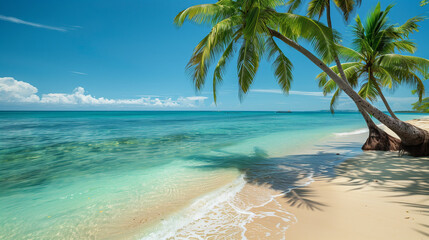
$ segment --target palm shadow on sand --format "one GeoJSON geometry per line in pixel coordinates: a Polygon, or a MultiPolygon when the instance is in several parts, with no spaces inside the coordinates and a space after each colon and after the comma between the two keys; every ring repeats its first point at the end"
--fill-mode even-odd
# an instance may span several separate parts
{"type": "MultiPolygon", "coordinates": [[[[314,211],[323,211],[323,208],[327,206],[323,203],[316,200],[317,197],[315,192],[309,189],[299,188],[311,180],[311,176],[316,175],[323,174],[327,176],[333,176],[333,167],[345,158],[338,155],[334,152],[326,152],[322,151],[312,154],[308,154],[290,155],[282,157],[269,157],[266,151],[260,148],[255,147],[252,154],[241,154],[218,150],[210,154],[193,155],[188,157],[189,160],[202,162],[203,163],[195,168],[210,170],[224,168],[234,168],[245,174],[245,179],[248,183],[259,186],[263,185],[280,192],[284,193],[284,197],[289,205],[314,211]]],[[[352,147],[345,144],[338,147],[346,149],[352,147]]]]}
{"type": "MultiPolygon", "coordinates": [[[[400,156],[394,152],[368,152],[362,153],[357,157],[351,157],[343,164],[336,166],[345,159],[343,152],[350,150],[355,152],[357,148],[355,144],[346,143],[331,145],[317,145],[318,149],[328,149],[310,154],[289,155],[282,157],[270,158],[265,150],[255,147],[252,154],[241,154],[217,150],[214,154],[204,154],[191,156],[187,159],[203,162],[198,168],[204,169],[235,168],[244,173],[246,181],[251,184],[268,186],[275,190],[283,192],[286,200],[289,205],[314,211],[321,211],[328,206],[317,200],[316,193],[308,188],[300,188],[308,179],[310,175],[320,176],[330,181],[336,176],[346,177],[349,181],[340,183],[342,185],[353,186],[356,191],[370,184],[375,184],[390,196],[428,195],[429,191],[429,158],[414,158],[407,156],[400,156]],[[383,184],[389,180],[400,180],[402,184],[393,184],[389,185],[383,184]],[[337,155],[337,151],[342,151],[341,155],[337,155]]],[[[414,204],[397,202],[429,216],[429,204],[414,204]]]]}

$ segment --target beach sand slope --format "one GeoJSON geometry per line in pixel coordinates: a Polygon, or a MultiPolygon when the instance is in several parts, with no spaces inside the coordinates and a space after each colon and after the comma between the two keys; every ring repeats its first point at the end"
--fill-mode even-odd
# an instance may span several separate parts
{"type": "MultiPolygon", "coordinates": [[[[406,156],[400,156],[394,152],[366,152],[361,155],[348,159],[336,167],[334,176],[320,176],[315,178],[315,182],[306,187],[295,189],[286,195],[283,200],[286,209],[295,216],[297,220],[286,232],[286,239],[294,240],[307,239],[331,240],[340,239],[411,239],[429,239],[429,157],[417,158],[406,156]]],[[[411,120],[410,122],[421,128],[429,129],[429,119],[411,120]]]]}

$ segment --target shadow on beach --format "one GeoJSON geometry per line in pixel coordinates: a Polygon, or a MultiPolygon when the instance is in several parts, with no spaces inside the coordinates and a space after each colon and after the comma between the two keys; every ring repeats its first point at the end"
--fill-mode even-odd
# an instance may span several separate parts
{"type": "MultiPolygon", "coordinates": [[[[222,151],[218,151],[212,155],[196,155],[189,157],[190,160],[199,161],[203,163],[199,168],[208,170],[222,168],[235,168],[245,174],[246,181],[251,184],[265,186],[283,193],[289,205],[314,211],[322,211],[327,205],[316,200],[317,196],[310,188],[299,188],[309,182],[312,176],[321,177],[329,181],[339,177],[348,179],[337,184],[352,186],[354,190],[358,190],[370,184],[392,197],[419,195],[427,195],[429,191],[429,158],[413,158],[405,155],[401,156],[394,152],[363,152],[351,158],[348,153],[356,152],[359,147],[351,143],[329,143],[325,145],[316,145],[317,149],[325,149],[307,154],[289,155],[282,157],[270,158],[264,149],[254,148],[253,154],[240,154],[222,151]],[[386,184],[388,182],[395,184],[386,184]]],[[[429,204],[414,204],[403,202],[398,202],[424,214],[429,216],[429,204]]]]}
{"type": "Polygon", "coordinates": [[[203,162],[200,166],[194,166],[196,168],[210,170],[222,168],[234,168],[245,174],[245,180],[249,183],[253,185],[268,187],[276,191],[283,193],[289,205],[293,206],[306,208],[315,211],[322,211],[326,205],[315,200],[315,193],[311,190],[299,187],[304,186],[311,182],[313,176],[324,175],[322,176],[334,177],[334,167],[344,160],[346,155],[356,150],[356,145],[351,143],[334,143],[325,145],[316,145],[316,151],[303,154],[293,155],[289,155],[281,157],[270,157],[265,150],[255,147],[252,154],[242,154],[223,151],[216,151],[211,154],[191,155],[188,160],[203,162]],[[341,151],[341,155],[337,154],[341,151]]]}
{"type": "MultiPolygon", "coordinates": [[[[394,152],[366,152],[358,157],[349,159],[336,168],[336,175],[348,179],[340,185],[352,186],[354,190],[358,190],[368,185],[370,185],[376,189],[384,192],[387,194],[386,198],[402,197],[418,195],[429,195],[429,157],[415,158],[406,155],[400,156],[394,152]]],[[[429,215],[429,204],[417,204],[394,201],[420,212],[422,214],[429,215]]]]}

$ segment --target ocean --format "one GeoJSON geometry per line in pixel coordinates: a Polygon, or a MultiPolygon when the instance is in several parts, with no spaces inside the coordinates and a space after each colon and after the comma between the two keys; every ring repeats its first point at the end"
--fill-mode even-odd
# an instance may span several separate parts
{"type": "MultiPolygon", "coordinates": [[[[330,154],[318,153],[320,157],[305,153],[311,145],[322,149],[329,148],[328,143],[333,139],[365,132],[365,124],[359,113],[296,112],[292,113],[260,112],[176,112],[164,111],[148,112],[144,111],[128,112],[124,111],[106,112],[47,112],[0,112],[0,239],[187,239],[192,237],[196,239],[221,232],[233,239],[246,238],[246,225],[255,217],[274,217],[268,213],[255,213],[250,210],[254,207],[273,202],[274,196],[261,197],[258,204],[236,200],[246,184],[266,185],[278,192],[286,192],[293,188],[310,183],[312,175],[328,171],[342,160],[330,154]]],[[[336,147],[344,155],[360,152],[360,141],[336,147]]],[[[275,216],[286,224],[277,226],[283,230],[287,228],[287,222],[295,219],[284,208],[275,216]]],[[[403,121],[424,116],[419,114],[397,114],[403,121]]]]}

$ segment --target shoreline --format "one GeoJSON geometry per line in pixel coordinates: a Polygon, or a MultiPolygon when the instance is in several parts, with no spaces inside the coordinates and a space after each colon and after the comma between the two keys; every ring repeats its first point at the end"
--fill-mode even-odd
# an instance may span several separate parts
{"type": "MultiPolygon", "coordinates": [[[[191,205],[166,219],[165,224],[171,225],[183,216],[189,217],[194,220],[178,227],[169,227],[168,232],[164,232],[165,228],[161,227],[140,239],[168,239],[196,237],[204,239],[208,238],[253,239],[257,236],[261,239],[283,239],[286,232],[297,220],[294,215],[283,202],[285,193],[307,186],[312,183],[314,174],[325,173],[330,174],[334,166],[348,158],[359,154],[360,148],[359,144],[363,138],[362,132],[357,135],[353,132],[347,132],[339,136],[335,135],[325,136],[318,141],[297,150],[281,156],[274,155],[266,159],[278,165],[275,169],[271,169],[266,179],[260,179],[260,172],[257,168],[243,172],[243,185],[240,190],[231,196],[211,205],[212,200],[207,196],[213,196],[213,192],[196,199],[191,205]],[[201,204],[200,199],[206,200],[211,209],[203,214],[191,206],[201,204]],[[288,180],[288,173],[295,173],[288,180]],[[322,156],[318,159],[317,153],[322,156]]],[[[259,153],[255,152],[256,158],[259,153]]]]}
{"type": "MultiPolygon", "coordinates": [[[[371,162],[382,170],[386,168],[394,172],[401,170],[389,159],[403,162],[402,168],[407,164],[407,171],[419,171],[408,165],[412,163],[413,157],[401,156],[393,152],[362,152],[360,148],[367,136],[367,132],[358,129],[324,138],[327,142],[317,143],[294,155],[279,157],[279,169],[287,169],[291,171],[302,171],[300,176],[295,176],[295,181],[285,189],[276,185],[286,175],[273,176],[273,181],[259,181],[246,174],[244,184],[234,196],[229,195],[228,199],[220,201],[204,214],[174,230],[170,228],[168,239],[192,237],[242,239],[342,239],[422,239],[428,236],[429,225],[422,224],[429,221],[428,211],[423,209],[423,215],[415,212],[415,208],[429,208],[427,192],[418,196],[394,197],[395,192],[380,188],[388,185],[393,189],[406,183],[407,179],[401,179],[396,182],[381,175],[372,180],[371,174],[376,174],[380,169],[367,169],[365,164],[358,165],[354,163],[371,162]],[[370,180],[359,179],[359,173],[369,174],[370,180]],[[404,204],[384,202],[387,197],[404,204]],[[295,165],[309,165],[310,172],[295,165]],[[321,166],[311,165],[315,161],[322,161],[321,166]],[[290,161],[306,155],[307,159],[299,159],[290,161]],[[385,160],[381,165],[379,159],[385,160]]],[[[419,183],[429,178],[429,158],[420,163],[422,168],[427,168],[419,174],[424,176],[419,183]]],[[[407,121],[429,130],[429,119],[407,121]]],[[[144,239],[156,239],[151,234],[144,239]]],[[[207,197],[202,197],[208,201],[207,197]]]]}

